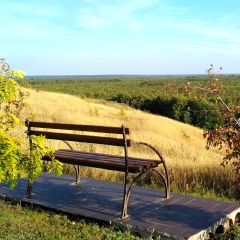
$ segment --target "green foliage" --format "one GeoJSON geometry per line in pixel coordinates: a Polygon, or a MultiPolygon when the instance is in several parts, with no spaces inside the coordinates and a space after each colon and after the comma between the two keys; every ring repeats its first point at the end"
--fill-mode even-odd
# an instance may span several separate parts
{"type": "MultiPolygon", "coordinates": [[[[26,152],[23,149],[24,139],[27,136],[23,133],[18,139],[13,136],[13,133],[17,126],[23,125],[23,121],[21,113],[23,109],[27,109],[27,105],[24,101],[28,94],[22,91],[15,79],[16,78],[20,79],[24,77],[25,73],[15,70],[10,70],[9,64],[5,63],[5,59],[0,59],[0,182],[10,183],[10,187],[14,187],[23,174],[27,174],[30,180],[36,180],[43,169],[42,157],[47,154],[52,156],[53,150],[50,149],[44,146],[44,137],[40,137],[32,136],[30,140],[33,143],[31,149],[26,152]]],[[[60,175],[62,168],[62,164],[54,159],[46,166],[48,171],[53,171],[60,175]]]]}
{"type": "Polygon", "coordinates": [[[240,238],[240,227],[236,222],[236,224],[231,226],[225,233],[221,233],[221,234],[219,233],[209,239],[216,240],[239,240],[240,238]]]}
{"type": "Polygon", "coordinates": [[[38,239],[53,240],[51,239],[65,240],[72,239],[70,240],[78,239],[85,240],[90,239],[109,240],[113,240],[117,239],[122,240],[140,240],[140,238],[133,235],[128,231],[122,232],[111,227],[105,226],[100,226],[93,222],[86,222],[82,220],[78,219],[70,219],[65,215],[56,214],[52,212],[47,212],[40,209],[36,209],[24,208],[19,205],[15,205],[8,202],[0,201],[0,240],[25,239],[38,239]]]}
{"type": "Polygon", "coordinates": [[[8,69],[5,73],[5,74],[0,75],[0,121],[1,119],[0,129],[8,132],[12,130],[16,125],[20,124],[20,120],[19,118],[21,110],[23,109],[25,105],[23,101],[25,95],[21,90],[17,88],[17,84],[14,80],[14,76],[17,75],[22,77],[23,73],[14,71],[14,73],[13,73],[8,69]]]}
{"type": "MultiPolygon", "coordinates": [[[[102,99],[109,101],[115,101],[120,103],[124,103],[132,107],[171,118],[196,126],[206,129],[214,129],[216,125],[223,122],[223,118],[216,109],[215,98],[210,94],[206,94],[201,99],[195,96],[199,96],[203,86],[205,86],[209,79],[209,76],[166,76],[162,77],[148,76],[112,76],[80,77],[65,76],[63,77],[48,77],[25,79],[26,82],[30,84],[32,88],[48,91],[60,92],[83,97],[102,99]],[[191,87],[191,93],[187,90],[191,87]],[[180,87],[182,91],[178,91],[180,87]]],[[[222,98],[227,102],[231,102],[236,104],[239,98],[240,84],[239,80],[240,76],[236,75],[224,76],[223,84],[221,88],[222,98]]]]}
{"type": "Polygon", "coordinates": [[[62,168],[63,164],[60,162],[54,159],[53,155],[54,151],[53,149],[45,147],[44,144],[45,137],[43,136],[37,136],[31,135],[33,136],[29,136],[29,138],[31,142],[30,150],[30,154],[27,158],[23,158],[22,165],[24,166],[24,170],[28,173],[28,178],[33,181],[37,179],[42,172],[43,170],[43,161],[41,160],[43,156],[49,156],[52,160],[47,163],[46,170],[49,172],[53,172],[59,175],[62,173],[62,168]]]}
{"type": "Polygon", "coordinates": [[[121,117],[125,117],[126,115],[126,113],[122,107],[120,110],[120,115],[121,117]]]}
{"type": "Polygon", "coordinates": [[[17,80],[17,83],[20,84],[18,85],[23,87],[26,88],[31,88],[31,85],[27,82],[21,79],[19,80],[17,80]]]}
{"type": "Polygon", "coordinates": [[[207,90],[216,97],[216,101],[219,107],[218,108],[220,113],[224,120],[224,124],[220,124],[213,129],[214,130],[209,129],[204,132],[204,136],[207,140],[207,144],[206,148],[208,149],[211,147],[216,147],[220,150],[225,149],[225,153],[223,159],[222,166],[226,166],[230,161],[233,167],[233,171],[237,173],[236,185],[240,184],[240,120],[239,115],[240,117],[240,113],[239,96],[237,101],[232,101],[235,103],[228,103],[223,99],[222,92],[222,85],[221,76],[215,74],[214,69],[212,64],[211,67],[208,71],[208,73],[211,77],[207,90]]]}
{"type": "MultiPolygon", "coordinates": [[[[215,73],[213,65],[207,70],[208,75],[208,79],[207,79],[201,83],[197,83],[197,85],[192,85],[189,81],[185,84],[166,84],[165,89],[171,93],[178,94],[180,93],[184,96],[193,96],[197,101],[193,101],[192,104],[188,104],[188,108],[198,115],[191,119],[195,120],[201,127],[201,120],[206,123],[204,124],[205,130],[203,135],[207,140],[206,148],[216,147],[220,150],[225,150],[222,165],[224,167],[231,161],[234,170],[237,174],[236,184],[240,184],[240,118],[239,93],[235,95],[235,99],[231,98],[232,102],[229,102],[228,88],[225,87],[223,83],[223,76],[215,73]],[[201,103],[200,108],[197,106],[201,103]]],[[[179,107],[175,108],[175,103],[172,107],[174,112],[179,107]]],[[[236,87],[236,82],[234,82],[234,86],[236,87]]],[[[179,113],[182,113],[181,109],[179,113]]],[[[177,111],[177,117],[179,115],[177,111]]]]}
{"type": "Polygon", "coordinates": [[[169,77],[127,76],[75,77],[41,78],[36,79],[26,80],[34,88],[50,91],[61,92],[76,95],[83,97],[98,98],[127,104],[132,107],[178,120],[201,128],[205,130],[204,136],[207,140],[207,148],[213,147],[224,148],[226,149],[223,165],[226,165],[231,159],[235,170],[240,175],[240,167],[239,124],[237,120],[240,116],[239,98],[240,84],[240,75],[229,75],[223,76],[215,73],[212,64],[210,68],[207,72],[207,75],[193,76],[167,76],[169,77]]]}
{"type": "MultiPolygon", "coordinates": [[[[86,239],[113,240],[117,239],[122,240],[138,240],[142,239],[132,234],[128,231],[122,232],[112,227],[102,225],[102,227],[93,222],[87,222],[80,219],[69,219],[66,215],[62,215],[51,212],[44,211],[40,209],[25,207],[25,208],[18,204],[12,204],[9,202],[0,201],[0,240],[25,239],[44,239],[48,240],[57,239],[61,240],[76,239],[86,239]]],[[[233,225],[224,233],[213,236],[209,239],[216,240],[236,240],[240,238],[240,228],[237,224],[233,225]]],[[[159,236],[155,239],[161,239],[159,236]]]]}
{"type": "Polygon", "coordinates": [[[10,186],[13,187],[15,186],[20,177],[20,172],[21,174],[22,170],[21,162],[23,158],[23,155],[20,149],[20,143],[17,139],[10,136],[4,131],[0,129],[0,182],[8,183],[9,182],[11,183],[10,186]]]}

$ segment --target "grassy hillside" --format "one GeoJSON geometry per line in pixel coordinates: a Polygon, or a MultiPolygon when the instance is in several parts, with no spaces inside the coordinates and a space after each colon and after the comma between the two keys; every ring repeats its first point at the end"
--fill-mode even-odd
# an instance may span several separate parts
{"type": "MultiPolygon", "coordinates": [[[[42,121],[86,124],[119,126],[123,124],[132,129],[132,138],[136,141],[143,141],[149,143],[157,148],[162,154],[166,162],[170,172],[171,187],[173,192],[181,192],[201,195],[206,197],[219,197],[228,198],[233,200],[239,199],[239,194],[237,189],[233,187],[234,175],[229,168],[220,167],[222,156],[217,150],[205,150],[205,141],[202,136],[202,130],[192,126],[185,124],[163,117],[154,115],[127,107],[127,106],[109,102],[82,98],[65,94],[40,91],[29,89],[30,95],[28,101],[31,106],[31,111],[36,114],[35,120],[42,121]]],[[[83,174],[86,176],[114,181],[122,181],[122,174],[101,170],[84,168],[83,174]]],[[[144,149],[136,149],[132,148],[130,154],[144,157],[151,154],[144,149]]],[[[55,141],[49,144],[55,148],[58,148],[62,144],[55,141]]],[[[93,147],[97,150],[109,151],[109,148],[104,149],[100,146],[93,147]]],[[[122,154],[117,148],[115,154],[122,154]]],[[[87,148],[84,144],[80,148],[87,148]]],[[[153,180],[152,185],[156,186],[153,180]]],[[[148,182],[148,179],[144,179],[148,182]]]]}
{"type": "MultiPolygon", "coordinates": [[[[210,84],[211,76],[205,75],[201,76],[138,76],[71,76],[33,77],[31,81],[26,78],[22,85],[30,84],[32,88],[44,91],[59,92],[83,97],[113,101],[120,103],[124,103],[136,109],[145,110],[152,113],[164,116],[205,129],[214,128],[216,124],[222,124],[224,121],[219,111],[212,111],[211,114],[205,114],[202,109],[215,110],[217,105],[211,103],[216,101],[215,94],[208,94],[208,91],[201,92],[201,102],[198,98],[201,87],[210,84]],[[186,86],[190,87],[190,95],[186,93],[186,86]]],[[[221,90],[221,98],[226,102],[230,102],[237,105],[239,104],[239,95],[240,85],[239,76],[225,76],[219,76],[218,86],[221,90]]]]}

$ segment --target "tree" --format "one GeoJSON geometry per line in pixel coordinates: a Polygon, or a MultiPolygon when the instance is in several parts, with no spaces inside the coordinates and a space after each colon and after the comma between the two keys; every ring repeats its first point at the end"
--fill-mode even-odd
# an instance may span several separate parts
{"type": "MultiPolygon", "coordinates": [[[[240,183],[240,107],[238,104],[234,104],[223,99],[222,95],[223,83],[223,75],[220,75],[219,72],[215,72],[213,65],[211,64],[209,69],[206,70],[209,77],[209,79],[200,85],[190,86],[192,85],[188,82],[186,86],[181,84],[175,85],[166,85],[164,89],[172,88],[174,92],[181,92],[185,95],[189,95],[193,96],[198,99],[204,99],[204,95],[209,95],[212,99],[209,105],[209,109],[201,109],[206,114],[211,115],[215,115],[217,110],[221,117],[221,121],[218,122],[213,129],[208,129],[203,131],[203,137],[206,138],[206,149],[210,149],[211,147],[215,147],[220,150],[224,150],[225,152],[221,166],[226,166],[230,161],[233,167],[233,171],[237,173],[236,184],[240,183]]],[[[221,71],[222,67],[218,70],[221,71]]],[[[191,111],[195,111],[192,108],[191,111]]],[[[234,101],[238,103],[238,101],[234,101]]]]}
{"type": "Polygon", "coordinates": [[[214,130],[206,130],[203,135],[207,142],[206,148],[208,149],[211,147],[216,147],[220,150],[225,149],[225,153],[223,159],[222,166],[224,166],[231,161],[233,167],[233,171],[237,173],[236,185],[240,183],[240,117],[240,106],[229,103],[227,103],[223,100],[221,96],[222,82],[222,76],[220,76],[214,72],[213,64],[207,72],[211,77],[210,82],[204,88],[210,93],[214,95],[219,106],[219,110],[224,120],[224,124],[216,126],[214,130]]]}
{"type": "Polygon", "coordinates": [[[9,65],[6,63],[4,57],[0,61],[0,182],[5,183],[10,183],[10,187],[14,187],[23,175],[27,175],[30,181],[36,180],[43,170],[43,163],[41,159],[44,155],[48,155],[52,157],[52,161],[48,162],[47,169],[49,172],[53,171],[58,174],[61,174],[62,170],[62,164],[53,158],[53,150],[44,146],[44,136],[37,137],[35,136],[30,137],[33,143],[30,150],[28,146],[25,152],[23,145],[27,143],[26,138],[28,137],[23,133],[18,137],[14,136],[14,130],[19,126],[23,125],[24,121],[22,115],[22,110],[27,109],[27,105],[25,102],[25,98],[29,95],[21,89],[16,80],[17,79],[22,79],[26,74],[17,70],[11,70],[9,65]]]}

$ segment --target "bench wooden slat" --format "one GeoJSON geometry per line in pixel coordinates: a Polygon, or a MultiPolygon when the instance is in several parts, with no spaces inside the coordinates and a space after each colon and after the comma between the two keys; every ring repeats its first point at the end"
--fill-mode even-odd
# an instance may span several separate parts
{"type": "MultiPolygon", "coordinates": [[[[125,158],[116,156],[114,157],[105,157],[101,155],[97,154],[87,154],[79,152],[74,154],[61,154],[57,152],[53,155],[58,159],[59,158],[63,159],[64,157],[68,158],[72,157],[79,158],[91,161],[93,158],[94,160],[96,159],[99,163],[104,162],[105,162],[117,163],[125,165],[125,158]]],[[[143,161],[132,160],[131,158],[128,158],[128,166],[132,165],[132,166],[136,165],[137,166],[141,166],[144,168],[148,168],[153,166],[157,166],[158,164],[153,162],[143,161]]]]}
{"type": "MultiPolygon", "coordinates": [[[[30,127],[44,128],[55,129],[73,130],[80,131],[95,132],[110,133],[119,134],[123,134],[123,130],[122,127],[116,127],[102,126],[88,125],[70,124],[59,123],[41,122],[32,122],[30,121],[29,123],[30,127]]],[[[129,128],[125,128],[125,132],[126,134],[130,134],[130,130],[129,128]]]]}
{"type": "MultiPolygon", "coordinates": [[[[112,161],[113,162],[105,161],[99,161],[95,155],[95,159],[86,159],[84,158],[82,159],[78,157],[70,156],[56,156],[56,159],[62,162],[62,163],[78,165],[99,168],[103,169],[112,170],[123,172],[125,171],[125,165],[123,161],[123,163],[112,161]]],[[[142,170],[147,168],[142,166],[140,165],[133,165],[129,164],[128,167],[129,174],[130,173],[138,173],[144,171],[142,170]]],[[[49,158],[45,158],[45,160],[49,160],[49,158]]]]}
{"type": "MultiPolygon", "coordinates": [[[[120,171],[124,171],[125,169],[125,158],[121,156],[116,156],[112,155],[112,156],[102,154],[69,150],[63,151],[57,150],[54,154],[55,158],[60,161],[67,164],[73,164],[93,167],[106,169],[111,170],[120,171]]],[[[131,173],[137,173],[142,171],[145,169],[149,169],[153,167],[157,167],[159,163],[162,163],[160,161],[150,160],[150,161],[142,159],[130,158],[128,158],[128,171],[131,173]]],[[[46,160],[51,160],[47,156],[42,159],[46,160]]]]}
{"type": "MultiPolygon", "coordinates": [[[[75,134],[61,133],[53,132],[41,131],[31,130],[30,133],[32,135],[41,136],[41,135],[46,137],[48,139],[53,139],[69,141],[82,142],[92,143],[99,144],[103,144],[117,146],[124,146],[124,140],[119,138],[108,137],[98,136],[81,135],[75,134]]],[[[130,139],[126,139],[127,148],[128,147],[132,145],[132,144],[130,139]]]]}
{"type": "MultiPolygon", "coordinates": [[[[99,153],[95,153],[79,151],[75,150],[60,149],[54,152],[56,153],[53,153],[57,156],[77,156],[89,158],[95,158],[97,154],[97,156],[99,160],[108,161],[113,161],[113,159],[117,161],[120,161],[124,163],[125,157],[121,156],[112,155],[99,153]]],[[[161,161],[157,160],[144,159],[131,157],[128,157],[129,164],[134,164],[150,166],[157,166],[157,165],[162,163],[161,161]]]]}

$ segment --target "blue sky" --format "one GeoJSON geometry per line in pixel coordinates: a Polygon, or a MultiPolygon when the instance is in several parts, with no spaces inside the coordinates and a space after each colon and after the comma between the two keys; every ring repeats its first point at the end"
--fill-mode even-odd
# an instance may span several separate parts
{"type": "Polygon", "coordinates": [[[0,48],[0,58],[4,57],[13,69],[19,69],[30,75],[87,75],[110,74],[204,74],[206,69],[213,63],[216,68],[223,67],[222,73],[240,73],[240,0],[162,0],[9,0],[0,2],[1,29],[0,48]]]}

